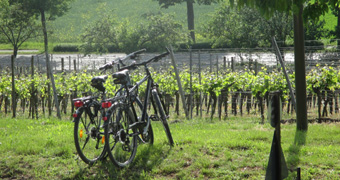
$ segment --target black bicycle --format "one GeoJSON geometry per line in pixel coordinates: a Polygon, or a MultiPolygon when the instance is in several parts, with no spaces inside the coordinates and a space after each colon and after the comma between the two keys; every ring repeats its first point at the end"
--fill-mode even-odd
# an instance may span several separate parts
{"type": "MultiPolygon", "coordinates": [[[[102,120],[105,115],[105,107],[102,106],[102,101],[107,99],[106,94],[106,90],[104,86],[105,81],[109,77],[106,75],[93,77],[90,84],[99,91],[99,95],[83,97],[79,98],[73,99],[74,104],[77,109],[73,115],[74,119],[74,136],[75,146],[78,154],[81,159],[86,163],[91,165],[105,156],[105,140],[103,124],[103,120],[102,120]]],[[[131,53],[123,58],[119,58],[99,68],[103,72],[113,67],[113,65],[119,63],[123,65],[123,61],[129,58],[133,59],[139,54],[145,51],[145,49],[144,49],[131,53]]]]}
{"type": "Polygon", "coordinates": [[[103,118],[104,122],[104,127],[105,143],[108,155],[112,162],[118,167],[124,167],[130,164],[133,160],[136,154],[138,140],[143,143],[153,143],[153,134],[151,126],[151,119],[148,115],[147,108],[151,94],[160,115],[160,120],[161,120],[167,136],[170,146],[174,146],[174,143],[167,120],[167,117],[159,97],[159,93],[157,89],[157,85],[154,81],[147,65],[152,62],[156,62],[169,54],[169,51],[159,55],[139,64],[135,63],[121,68],[121,71],[117,72],[112,75],[115,84],[121,84],[123,89],[123,94],[103,103],[113,102],[106,112],[106,116],[103,118]],[[146,74],[141,80],[134,85],[129,84],[129,70],[133,70],[140,66],[144,66],[146,74]],[[146,81],[147,83],[143,105],[140,101],[138,95],[139,86],[146,81]]]}

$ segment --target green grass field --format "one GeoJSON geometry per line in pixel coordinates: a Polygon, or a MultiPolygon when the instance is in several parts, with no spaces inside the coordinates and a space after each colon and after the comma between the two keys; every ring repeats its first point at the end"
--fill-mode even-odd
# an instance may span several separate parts
{"type": "MultiPolygon", "coordinates": [[[[176,20],[182,22],[183,27],[187,27],[187,19],[186,4],[184,3],[164,9],[159,7],[158,1],[152,0],[123,0],[125,1],[117,0],[76,0],[70,5],[71,9],[63,16],[51,23],[54,33],[54,39],[64,42],[70,42],[79,41],[77,38],[80,34],[84,32],[84,28],[96,20],[98,20],[101,14],[112,13],[116,15],[119,20],[128,20],[132,25],[144,21],[142,17],[143,14],[152,12],[154,13],[161,12],[173,14],[176,20]]],[[[219,5],[218,4],[208,5],[202,5],[194,4],[196,28],[201,28],[202,25],[209,20],[209,14],[212,14],[219,5]]]]}
{"type": "MultiPolygon", "coordinates": [[[[168,145],[163,128],[159,122],[153,122],[155,141],[153,146],[139,145],[137,155],[132,165],[124,169],[116,169],[108,159],[90,167],[77,158],[73,140],[73,123],[69,120],[60,120],[53,118],[44,118],[37,120],[5,117],[0,119],[0,179],[130,179],[190,179],[194,178],[201,179],[264,179],[270,152],[274,129],[267,123],[263,125],[259,123],[259,119],[252,117],[230,117],[226,120],[208,119],[201,119],[185,120],[181,117],[170,118],[170,126],[176,145],[172,149],[168,145]]],[[[282,146],[289,171],[289,179],[294,179],[296,175],[296,168],[301,166],[302,174],[302,179],[340,179],[340,124],[309,124],[309,129],[307,133],[297,132],[295,124],[282,124],[282,146]]]]}

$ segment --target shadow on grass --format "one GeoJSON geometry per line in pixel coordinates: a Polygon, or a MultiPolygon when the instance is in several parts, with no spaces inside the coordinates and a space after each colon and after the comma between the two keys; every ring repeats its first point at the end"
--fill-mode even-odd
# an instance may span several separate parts
{"type": "Polygon", "coordinates": [[[287,163],[288,169],[292,172],[296,171],[296,169],[298,165],[300,162],[300,153],[301,147],[305,145],[306,141],[307,133],[307,131],[303,131],[297,130],[295,134],[295,136],[294,143],[290,146],[288,150],[287,163]]]}
{"type": "Polygon", "coordinates": [[[69,179],[145,179],[149,173],[147,173],[157,166],[159,166],[167,156],[171,149],[165,145],[139,145],[137,150],[137,154],[131,165],[127,167],[123,168],[118,168],[112,163],[108,157],[104,160],[95,164],[95,165],[84,168],[80,168],[79,172],[69,179]]]}

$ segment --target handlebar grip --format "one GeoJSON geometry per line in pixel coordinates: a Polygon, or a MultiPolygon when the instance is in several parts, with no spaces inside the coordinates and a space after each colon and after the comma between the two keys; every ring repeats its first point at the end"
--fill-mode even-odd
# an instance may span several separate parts
{"type": "Polygon", "coordinates": [[[169,54],[171,53],[168,51],[159,55],[154,58],[155,60],[154,61],[156,62],[162,58],[168,55],[169,54]]]}
{"type": "Polygon", "coordinates": [[[146,49],[143,49],[139,50],[133,53],[135,54],[139,54],[146,51],[146,49]]]}
{"type": "Polygon", "coordinates": [[[126,59],[130,57],[132,59],[136,58],[137,55],[142,53],[143,52],[147,51],[145,50],[147,49],[143,49],[136,51],[129,54],[125,57],[121,60],[123,60],[126,59]]]}

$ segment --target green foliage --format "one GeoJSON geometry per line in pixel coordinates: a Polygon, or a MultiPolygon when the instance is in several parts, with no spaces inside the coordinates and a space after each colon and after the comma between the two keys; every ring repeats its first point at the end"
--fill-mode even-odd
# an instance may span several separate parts
{"type": "Polygon", "coordinates": [[[71,45],[68,44],[64,45],[57,45],[53,47],[53,52],[78,52],[79,50],[78,45],[71,45]]]}
{"type": "Polygon", "coordinates": [[[271,37],[276,36],[278,40],[285,41],[287,37],[292,31],[292,18],[289,18],[287,14],[277,12],[268,20],[262,17],[258,11],[252,8],[244,7],[238,10],[232,8],[227,4],[225,3],[217,10],[205,27],[204,33],[206,37],[212,39],[213,43],[213,47],[249,47],[251,48],[265,46],[269,46],[271,43],[271,37]]]}
{"type": "Polygon", "coordinates": [[[85,33],[81,37],[84,43],[80,48],[86,54],[93,52],[100,54],[108,52],[108,48],[111,44],[112,45],[118,48],[118,44],[119,42],[118,37],[122,30],[121,31],[122,26],[118,22],[116,17],[111,13],[109,14],[102,15],[102,17],[96,22],[87,26],[85,30],[85,33]]]}
{"type": "Polygon", "coordinates": [[[23,43],[29,39],[37,36],[38,29],[40,28],[37,24],[35,15],[29,12],[24,9],[22,3],[11,2],[7,0],[3,0],[0,4],[0,43],[1,41],[12,44],[13,50],[13,55],[16,56],[18,50],[23,43]]]}
{"type": "MultiPolygon", "coordinates": [[[[193,92],[201,92],[205,95],[214,92],[218,97],[223,89],[233,92],[240,91],[251,91],[254,96],[260,95],[263,98],[267,92],[282,90],[282,101],[288,100],[289,92],[286,80],[283,73],[274,69],[269,72],[267,68],[263,67],[256,76],[253,71],[246,69],[237,72],[233,72],[229,69],[218,74],[206,71],[201,72],[201,84],[199,81],[199,75],[193,71],[192,76],[192,84],[193,92]]],[[[89,73],[86,70],[78,73],[73,72],[68,74],[54,74],[56,84],[57,94],[62,95],[69,94],[73,91],[77,91],[79,94],[84,93],[88,94],[98,92],[90,84],[92,78],[99,73],[89,73]]],[[[321,90],[333,90],[340,89],[340,70],[331,66],[326,66],[320,67],[318,65],[306,74],[307,92],[314,93],[315,88],[321,90]]],[[[31,87],[32,83],[41,97],[46,97],[47,93],[47,85],[49,82],[45,74],[40,74],[36,73],[33,80],[30,76],[16,76],[15,80],[16,86],[16,91],[20,99],[31,98],[31,87]]],[[[173,96],[178,89],[173,66],[168,69],[151,70],[154,81],[159,84],[160,91],[173,96]]],[[[12,92],[11,83],[11,74],[3,71],[0,76],[2,80],[0,83],[0,95],[2,95],[10,97],[12,92]]],[[[190,76],[189,69],[185,67],[179,74],[185,93],[190,93],[190,76]]],[[[104,85],[109,97],[114,95],[119,86],[113,83],[113,78],[109,76],[104,85]]],[[[145,74],[140,68],[130,73],[131,79],[133,84],[141,80],[145,74]]],[[[294,90],[295,86],[295,73],[291,73],[289,77],[294,90]]],[[[143,83],[139,88],[139,92],[143,94],[147,83],[143,83]]]]}
{"type": "MultiPolygon", "coordinates": [[[[338,81],[339,77],[339,71],[335,70],[332,66],[325,66],[321,68],[314,69],[306,76],[307,88],[310,92],[315,92],[314,89],[314,88],[318,88],[320,90],[332,90],[339,89],[340,87],[340,82],[338,81]]],[[[318,63],[316,66],[319,67],[318,63]]]]}
{"type": "MultiPolygon", "coordinates": [[[[183,3],[187,1],[188,0],[155,0],[153,1],[158,1],[160,6],[163,8],[169,8],[170,6],[174,6],[174,5],[183,3]]],[[[217,3],[221,1],[222,0],[190,0],[194,3],[198,3],[200,5],[211,5],[213,3],[217,3]]]]}
{"type": "Polygon", "coordinates": [[[24,8],[26,12],[31,12],[35,13],[39,15],[43,12],[48,14],[48,20],[54,20],[58,17],[60,17],[66,13],[70,8],[70,3],[74,0],[35,0],[31,1],[21,0],[17,0],[17,1],[22,3],[24,8]]]}
{"type": "Polygon", "coordinates": [[[149,51],[162,51],[166,45],[172,44],[174,45],[179,42],[185,40],[185,35],[181,32],[183,32],[181,24],[177,22],[173,19],[173,15],[161,13],[154,14],[152,13],[142,15],[146,20],[135,25],[130,24],[128,21],[118,21],[114,15],[110,14],[106,14],[98,21],[88,27],[82,37],[84,44],[80,47],[84,53],[96,52],[97,53],[108,53],[110,45],[114,47],[115,51],[130,52],[143,48],[145,48],[149,51]]]}
{"type": "Polygon", "coordinates": [[[305,44],[307,46],[321,46],[320,50],[321,49],[323,49],[323,43],[319,41],[315,41],[315,40],[319,40],[323,37],[325,37],[329,36],[330,32],[330,31],[324,28],[325,24],[325,20],[321,20],[317,22],[318,21],[312,21],[310,20],[306,22],[305,27],[305,39],[308,40],[313,40],[310,42],[311,41],[306,41],[305,44]]]}

